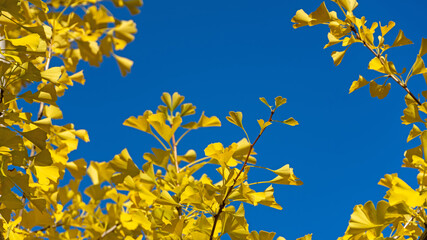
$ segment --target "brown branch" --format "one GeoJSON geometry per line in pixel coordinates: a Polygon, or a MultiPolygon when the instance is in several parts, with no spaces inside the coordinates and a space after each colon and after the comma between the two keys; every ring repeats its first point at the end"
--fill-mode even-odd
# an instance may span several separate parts
{"type": "MultiPolygon", "coordinates": [[[[255,145],[260,138],[261,136],[264,132],[266,128],[263,128],[255,140],[250,146],[249,150],[243,165],[242,166],[236,177],[233,181],[233,183],[226,191],[226,193],[219,207],[219,208],[218,212],[214,215],[214,221],[209,240],[213,240],[213,237],[217,223],[219,219],[220,214],[222,213],[226,205],[226,201],[230,195],[233,189],[236,185],[236,183],[240,176],[244,171],[249,159],[251,153],[255,145]]],[[[272,118],[275,112],[274,108],[271,112],[269,119],[267,122],[272,122],[272,118]]]]}
{"type": "Polygon", "coordinates": [[[121,224],[119,223],[118,223],[114,225],[110,228],[104,232],[102,234],[98,239],[99,240],[103,238],[107,235],[115,230],[116,230],[116,228],[121,224]]]}
{"type": "MultiPolygon", "coordinates": [[[[352,24],[350,27],[352,31],[356,36],[356,39],[361,40],[365,47],[366,47],[374,54],[376,58],[378,58],[383,66],[385,67],[386,63],[383,57],[382,59],[380,53],[376,53],[372,47],[364,40],[362,39],[356,29],[352,24]]],[[[397,76],[393,74],[389,74],[388,76],[394,80],[400,86],[416,101],[418,105],[422,105],[422,104],[414,95],[408,88],[406,84],[401,82],[397,76]]]]}

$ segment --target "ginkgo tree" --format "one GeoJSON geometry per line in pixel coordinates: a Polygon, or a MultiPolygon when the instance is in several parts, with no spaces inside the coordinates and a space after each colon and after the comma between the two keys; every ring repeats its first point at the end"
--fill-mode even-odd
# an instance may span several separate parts
{"type": "Polygon", "coordinates": [[[368,69],[373,70],[379,73],[379,77],[369,81],[362,76],[352,83],[349,93],[368,85],[371,96],[381,99],[386,98],[392,86],[389,81],[394,82],[406,91],[405,102],[407,107],[403,111],[402,124],[407,125],[412,124],[412,129],[408,135],[407,142],[419,139],[420,146],[407,150],[404,154],[403,167],[415,168],[419,171],[417,178],[419,186],[416,190],[412,188],[395,174],[388,174],[378,182],[381,185],[389,188],[383,200],[375,205],[370,201],[363,205],[356,205],[344,236],[338,239],[346,240],[351,239],[371,240],[392,239],[427,239],[427,233],[426,229],[427,219],[425,208],[427,204],[427,192],[425,188],[427,184],[426,170],[427,166],[427,135],[425,114],[427,114],[427,91],[417,90],[423,97],[417,97],[415,93],[409,88],[408,83],[411,78],[422,76],[427,81],[427,69],[422,58],[427,52],[427,39],[422,39],[421,46],[412,66],[407,71],[398,72],[396,67],[386,53],[394,48],[404,46],[412,43],[400,29],[392,43],[388,43],[387,33],[394,28],[395,24],[392,20],[384,26],[379,22],[374,22],[368,26],[368,22],[365,17],[356,17],[355,10],[358,5],[357,0],[332,0],[337,6],[339,14],[334,11],[329,11],[324,2],[313,12],[308,14],[303,10],[298,10],[292,20],[294,28],[324,24],[330,28],[327,37],[329,41],[324,48],[339,44],[346,49],[342,51],[333,51],[331,55],[335,65],[339,65],[343,59],[346,52],[350,46],[361,45],[372,53],[373,57],[368,64],[368,69]],[[377,79],[385,79],[384,84],[378,84],[377,79]],[[344,17],[338,17],[341,13],[344,17]]]}
{"type": "Polygon", "coordinates": [[[195,106],[189,103],[183,103],[184,97],[175,92],[172,96],[165,92],[161,98],[164,104],[159,106],[156,112],[146,111],[142,116],[128,118],[123,124],[149,134],[159,141],[159,147],[144,155],[145,164],[137,167],[126,149],[107,162],[87,162],[83,159],[71,161],[68,154],[77,149],[79,140],[89,141],[88,133],[84,130],[75,129],[73,124],[55,125],[55,120],[64,117],[57,101],[73,83],[85,84],[84,72],[78,70],[80,61],[84,61],[93,66],[99,66],[104,57],[114,57],[123,76],[130,71],[132,61],[116,54],[132,41],[137,30],[134,21],[117,19],[106,6],[125,7],[133,14],[138,13],[142,2],[138,0],[112,0],[112,4],[96,0],[53,0],[48,2],[40,0],[9,0],[0,2],[0,220],[0,239],[219,239],[226,234],[232,239],[270,240],[274,238],[275,232],[251,231],[245,217],[244,204],[264,205],[277,209],[282,207],[275,202],[273,184],[298,185],[302,184],[288,164],[276,170],[256,165],[254,147],[266,129],[274,122],[279,122],[292,126],[299,125],[292,117],[282,121],[273,119],[276,110],[287,102],[285,98],[277,97],[271,107],[265,98],[260,99],[270,112],[269,119],[258,119],[260,131],[255,140],[251,142],[242,122],[243,115],[239,112],[231,112],[227,120],[241,128],[246,137],[226,147],[220,142],[210,144],[205,148],[203,157],[198,158],[196,152],[190,149],[183,155],[178,155],[178,145],[187,132],[206,127],[218,127],[222,124],[217,117],[207,117],[203,112],[197,122],[183,122],[187,116],[195,114],[195,106]],[[248,178],[249,169],[257,167],[276,174],[275,178],[251,184],[248,178]],[[216,166],[217,176],[213,177],[203,174],[198,179],[193,175],[197,171],[202,171],[210,166],[216,166]],[[34,113],[26,110],[29,103],[39,105],[39,111],[34,113]],[[265,185],[265,191],[258,192],[251,188],[255,185],[265,185]],[[93,184],[88,186],[82,180],[87,175],[93,184]],[[68,172],[72,178],[64,177],[68,172]],[[211,179],[220,179],[217,183],[211,179]]]}

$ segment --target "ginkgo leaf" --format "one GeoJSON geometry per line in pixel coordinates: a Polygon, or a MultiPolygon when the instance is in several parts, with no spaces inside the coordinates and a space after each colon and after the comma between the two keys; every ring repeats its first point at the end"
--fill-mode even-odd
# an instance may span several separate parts
{"type": "Polygon", "coordinates": [[[173,109],[172,108],[172,100],[171,96],[168,92],[164,92],[161,97],[162,102],[165,103],[169,110],[173,109]]]}
{"type": "Polygon", "coordinates": [[[424,56],[427,52],[427,38],[422,38],[422,42],[420,47],[419,54],[417,54],[421,57],[424,56]]]}
{"type": "Polygon", "coordinates": [[[167,151],[165,150],[155,148],[151,148],[153,154],[149,153],[144,153],[143,158],[148,161],[158,166],[160,166],[166,169],[169,162],[170,154],[170,150],[167,151]]]}
{"type": "Polygon", "coordinates": [[[258,99],[271,109],[271,107],[268,103],[266,99],[263,97],[261,97],[258,99]]]}
{"type": "MultiPolygon", "coordinates": [[[[299,125],[298,121],[297,121],[293,118],[292,117],[288,119],[283,121],[278,121],[276,122],[280,122],[288,125],[293,126],[299,125]]],[[[277,120],[273,120],[275,121],[277,120]]]]}
{"type": "Polygon", "coordinates": [[[39,128],[37,128],[32,130],[24,132],[21,132],[19,133],[31,142],[36,146],[41,149],[45,149],[46,145],[47,136],[46,132],[45,132],[39,128]]]}
{"type": "Polygon", "coordinates": [[[184,155],[178,156],[178,160],[181,161],[189,162],[190,163],[196,160],[197,156],[196,152],[192,149],[191,149],[187,151],[184,155]]]}
{"type": "Polygon", "coordinates": [[[129,175],[133,177],[139,174],[141,172],[140,171],[133,161],[126,148],[124,149],[123,149],[121,153],[117,155],[109,162],[111,167],[116,171],[124,174],[125,175],[129,175]]]}
{"type": "Polygon", "coordinates": [[[375,57],[369,62],[368,69],[369,69],[377,71],[383,73],[385,73],[385,70],[383,65],[381,61],[381,60],[376,57],[375,57]]]}
{"type": "Polygon", "coordinates": [[[262,132],[266,127],[267,127],[272,124],[272,123],[268,121],[266,122],[262,119],[261,119],[257,120],[257,121],[261,129],[262,132]]]}
{"type": "Polygon", "coordinates": [[[46,70],[41,72],[41,77],[44,79],[56,84],[57,84],[60,77],[62,73],[61,67],[53,67],[46,70]]]}
{"type": "Polygon", "coordinates": [[[371,81],[370,84],[370,93],[372,97],[379,97],[377,98],[381,99],[385,98],[388,95],[389,91],[391,88],[391,83],[388,83],[384,85],[378,85],[375,81],[371,81]]]}
{"type": "Polygon", "coordinates": [[[333,59],[335,66],[338,66],[341,62],[348,48],[346,50],[342,51],[333,51],[331,55],[333,59]]]}
{"type": "Polygon", "coordinates": [[[29,49],[33,51],[37,50],[40,40],[40,35],[34,33],[17,39],[7,39],[12,45],[17,46],[25,46],[29,48],[29,49]]]}
{"type": "Polygon", "coordinates": [[[384,36],[395,26],[395,22],[391,21],[389,21],[388,25],[382,26],[380,25],[381,32],[382,36],[384,36]]]}
{"type": "Polygon", "coordinates": [[[175,92],[172,97],[172,103],[171,110],[173,111],[184,101],[185,97],[180,95],[179,93],[175,92]]]}
{"type": "Polygon", "coordinates": [[[62,111],[61,111],[59,107],[52,105],[48,105],[50,106],[45,106],[43,110],[45,112],[43,112],[46,117],[53,119],[62,119],[63,117],[62,111]]]}
{"type": "Polygon", "coordinates": [[[34,164],[40,166],[49,166],[53,163],[51,155],[49,150],[45,149],[34,156],[34,164]]]}
{"type": "Polygon", "coordinates": [[[231,116],[227,116],[226,119],[230,122],[243,129],[243,127],[242,120],[243,116],[241,112],[236,112],[230,111],[229,114],[231,116]]]}
{"type": "Polygon", "coordinates": [[[57,183],[60,176],[59,170],[57,166],[34,166],[35,171],[34,173],[36,176],[39,182],[39,184],[44,185],[49,185],[50,183],[49,179],[50,180],[56,183],[57,183]]]}
{"type": "Polygon", "coordinates": [[[404,34],[402,30],[400,30],[397,37],[396,38],[394,42],[391,47],[397,47],[406,45],[411,44],[413,44],[413,42],[404,36],[404,34]]]}
{"type": "Polygon", "coordinates": [[[144,132],[150,133],[152,132],[150,126],[149,122],[147,121],[149,116],[153,114],[152,113],[151,111],[146,111],[143,116],[138,116],[138,118],[137,118],[133,116],[129,118],[124,121],[123,125],[135,128],[144,132]]]}
{"type": "Polygon", "coordinates": [[[275,170],[267,169],[273,172],[278,175],[278,176],[268,182],[277,184],[292,185],[301,185],[304,183],[296,177],[293,172],[293,168],[291,168],[290,169],[289,164],[287,164],[285,165],[279,169],[275,170]]]}
{"type": "Polygon", "coordinates": [[[402,202],[403,202],[410,207],[422,206],[426,201],[427,199],[427,194],[425,191],[422,195],[417,191],[412,189],[409,185],[399,178],[396,177],[393,182],[393,184],[389,191],[387,191],[387,193],[386,197],[389,201],[390,205],[393,206],[402,202]]]}
{"type": "Polygon", "coordinates": [[[66,167],[71,174],[74,178],[79,179],[84,178],[82,177],[86,175],[87,164],[85,160],[83,159],[77,159],[79,160],[71,161],[66,163],[66,167]]]}
{"type": "Polygon", "coordinates": [[[355,0],[332,0],[341,6],[348,11],[351,12],[358,6],[358,2],[355,0]]]}
{"type": "Polygon", "coordinates": [[[113,56],[116,60],[120,69],[122,76],[126,76],[129,71],[130,73],[131,68],[133,64],[133,61],[127,58],[119,56],[115,54],[112,54],[113,56]]]}
{"type": "Polygon", "coordinates": [[[423,149],[424,157],[424,159],[427,159],[427,132],[425,129],[421,134],[420,141],[421,139],[421,145],[423,149]]]}
{"type": "Polygon", "coordinates": [[[407,138],[407,142],[408,142],[415,138],[416,137],[418,137],[421,133],[421,131],[414,123],[413,127],[410,132],[407,138]]]}
{"type": "Polygon", "coordinates": [[[297,240],[312,240],[312,234],[308,234],[303,237],[296,239],[297,240]]]}
{"type": "Polygon", "coordinates": [[[87,172],[93,183],[95,185],[103,183],[105,181],[110,181],[112,176],[113,175],[115,171],[109,165],[109,163],[103,162],[97,163],[99,162],[93,162],[93,160],[87,170],[87,172]]]}
{"type": "Polygon", "coordinates": [[[401,117],[402,123],[406,125],[418,122],[424,122],[419,115],[418,108],[416,103],[414,103],[409,105],[408,105],[406,109],[404,109],[403,114],[404,112],[404,116],[401,117]]]}
{"type": "Polygon", "coordinates": [[[2,195],[0,197],[0,202],[1,202],[9,209],[22,209],[24,206],[21,200],[17,198],[17,197],[13,192],[9,191],[2,191],[2,195]]]}
{"type": "Polygon", "coordinates": [[[85,80],[83,72],[83,71],[84,70],[80,71],[68,77],[71,79],[71,80],[79,83],[83,85],[84,85],[86,80],[85,80]]]}
{"type": "Polygon", "coordinates": [[[370,83],[363,77],[364,76],[359,75],[359,79],[357,81],[353,81],[353,82],[349,90],[349,93],[351,93],[356,90],[361,88],[361,87],[365,86],[370,83]]]}
{"type": "Polygon", "coordinates": [[[409,77],[419,74],[423,74],[427,73],[427,68],[426,68],[423,60],[420,55],[418,55],[416,60],[413,66],[412,67],[412,71],[409,77]]]}
{"type": "Polygon", "coordinates": [[[190,103],[186,103],[181,105],[181,110],[180,112],[181,116],[186,116],[195,114],[195,111],[196,107],[190,103]]]}
{"type": "Polygon", "coordinates": [[[312,19],[304,10],[301,9],[297,11],[295,15],[291,20],[292,23],[296,23],[294,24],[293,25],[294,30],[295,29],[300,27],[307,26],[312,19]]]}
{"type": "Polygon", "coordinates": [[[137,30],[135,22],[132,20],[122,20],[114,29],[116,37],[124,40],[128,43],[134,40],[134,34],[138,33],[137,32],[137,30]]]}
{"type": "Polygon", "coordinates": [[[386,228],[391,221],[386,218],[387,209],[389,208],[389,204],[387,202],[383,201],[378,202],[376,210],[373,203],[370,201],[364,204],[364,206],[360,205],[355,206],[354,211],[351,217],[348,228],[346,232],[347,233],[352,235],[356,235],[362,233],[366,231],[372,230],[376,232],[377,237],[385,227],[386,228]]]}
{"type": "Polygon", "coordinates": [[[275,107],[277,108],[282,105],[286,103],[287,101],[287,99],[285,98],[281,98],[283,97],[279,96],[275,98],[275,107]]]}
{"type": "Polygon", "coordinates": [[[103,200],[105,195],[108,190],[108,188],[106,187],[102,187],[101,189],[101,185],[97,184],[95,185],[89,186],[89,187],[85,189],[84,193],[93,199],[93,200],[98,201],[103,200]]]}

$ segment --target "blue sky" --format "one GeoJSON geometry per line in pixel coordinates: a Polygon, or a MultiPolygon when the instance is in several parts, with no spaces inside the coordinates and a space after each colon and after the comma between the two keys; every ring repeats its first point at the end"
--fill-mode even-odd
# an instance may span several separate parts
{"type": "MultiPolygon", "coordinates": [[[[250,0],[218,1],[196,1],[147,0],[139,15],[133,17],[119,10],[120,17],[134,19],[139,29],[136,39],[121,55],[136,61],[131,74],[122,78],[114,60],[107,58],[100,68],[89,68],[84,65],[87,82],[84,86],[75,86],[59,101],[65,120],[89,131],[91,142],[80,144],[79,149],[71,155],[72,160],[82,158],[93,161],[107,161],[127,147],[134,160],[141,166],[142,154],[159,145],[150,136],[122,125],[123,121],[130,116],[142,115],[146,109],[156,110],[162,92],[178,92],[186,97],[186,101],[196,105],[199,114],[204,110],[207,116],[217,115],[224,125],[220,128],[197,130],[184,139],[180,148],[183,154],[189,148],[194,148],[201,157],[204,147],[213,142],[221,142],[227,145],[244,137],[242,131],[225,120],[229,111],[242,111],[247,132],[254,138],[259,130],[256,120],[260,118],[268,119],[269,111],[257,98],[264,97],[272,102],[273,98],[280,95],[288,99],[288,103],[278,111],[276,118],[281,121],[291,116],[300,122],[299,126],[293,127],[277,124],[268,129],[255,148],[260,166],[277,168],[289,163],[299,178],[304,182],[303,186],[276,186],[276,199],[285,209],[280,211],[261,206],[254,208],[247,206],[246,214],[251,230],[274,231],[289,240],[312,232],[316,239],[334,239],[343,235],[354,206],[370,200],[377,202],[385,195],[386,189],[376,183],[386,174],[395,173],[412,185],[416,186],[416,170],[400,168],[404,151],[416,145],[405,143],[410,127],[401,124],[400,117],[404,108],[404,91],[393,83],[389,96],[383,100],[371,98],[367,87],[348,95],[350,84],[361,74],[370,80],[379,75],[366,69],[372,54],[361,45],[351,46],[339,68],[334,66],[330,54],[332,50],[342,50],[340,47],[322,50],[327,41],[327,26],[322,26],[293,30],[290,20],[297,10],[302,8],[309,12],[314,11],[322,1],[286,1],[272,0],[263,2],[250,0]]],[[[361,0],[354,14],[367,17],[368,21],[397,22],[389,37],[390,44],[400,29],[416,44],[390,51],[389,58],[396,63],[398,70],[412,66],[422,37],[427,38],[426,16],[427,2],[420,0],[361,0]]],[[[413,78],[408,85],[417,94],[426,89],[423,78],[413,78]]],[[[261,171],[252,171],[254,181],[272,177],[261,171]]],[[[327,1],[328,10],[337,10],[333,2],[327,1]]]]}

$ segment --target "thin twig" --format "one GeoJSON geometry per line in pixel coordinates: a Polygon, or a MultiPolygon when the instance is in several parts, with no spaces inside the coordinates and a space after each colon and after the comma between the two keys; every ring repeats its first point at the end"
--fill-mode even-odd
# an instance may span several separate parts
{"type": "Polygon", "coordinates": [[[114,225],[110,228],[104,232],[102,234],[98,239],[99,240],[103,238],[107,235],[115,230],[120,224],[121,223],[118,223],[114,225]]]}
{"type": "MultiPolygon", "coordinates": [[[[226,201],[230,195],[238,180],[240,176],[244,171],[249,159],[251,153],[255,145],[265,130],[267,128],[263,128],[255,140],[250,146],[249,150],[244,163],[240,170],[235,178],[234,177],[233,183],[228,189],[227,187],[226,193],[219,207],[218,211],[214,216],[214,220],[213,225],[209,239],[212,240],[214,235],[216,226],[219,219],[220,214],[222,213],[226,205],[226,201]]],[[[275,112],[274,108],[271,112],[268,122],[271,122],[273,116],[275,112]]]]}
{"type": "MultiPolygon", "coordinates": [[[[375,57],[379,59],[381,63],[384,67],[386,66],[386,62],[385,62],[384,58],[382,58],[380,53],[376,53],[372,47],[368,44],[367,44],[365,40],[362,39],[354,26],[350,26],[350,27],[352,31],[356,35],[356,39],[361,40],[365,47],[367,47],[375,56],[375,57]]],[[[393,74],[389,74],[388,76],[394,80],[400,86],[416,101],[418,105],[422,105],[422,104],[413,94],[408,88],[406,84],[400,81],[397,76],[393,74]]]]}

